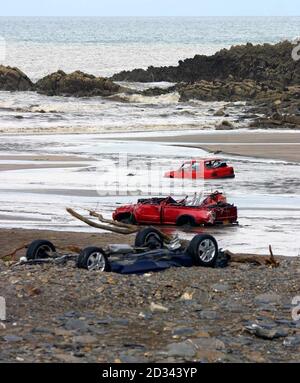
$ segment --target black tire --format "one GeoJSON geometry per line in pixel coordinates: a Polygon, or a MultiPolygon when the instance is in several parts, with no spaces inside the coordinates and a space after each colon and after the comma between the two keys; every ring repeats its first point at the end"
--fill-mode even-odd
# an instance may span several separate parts
{"type": "Polygon", "coordinates": [[[214,267],[215,264],[218,257],[218,245],[216,240],[213,236],[206,234],[199,234],[194,237],[190,243],[187,249],[187,253],[191,256],[195,265],[199,266],[210,267],[214,267]]]}
{"type": "Polygon", "coordinates": [[[88,270],[96,270],[104,272],[107,272],[111,271],[111,267],[109,262],[107,256],[104,254],[103,249],[96,247],[87,247],[81,251],[77,259],[77,264],[76,264],[78,268],[82,268],[88,270]],[[101,256],[101,264],[100,262],[97,266],[97,257],[99,257],[99,253],[101,256]]]}
{"type": "Polygon", "coordinates": [[[55,252],[56,250],[55,246],[50,241],[44,240],[35,240],[28,246],[26,254],[26,258],[29,260],[40,259],[42,259],[50,257],[51,253],[51,252],[55,252]]]}
{"type": "Polygon", "coordinates": [[[177,218],[176,225],[179,226],[190,226],[192,227],[197,226],[195,220],[192,216],[186,215],[184,215],[177,218]]]}
{"type": "Polygon", "coordinates": [[[151,249],[159,249],[163,248],[163,238],[161,232],[156,229],[152,227],[148,227],[148,228],[143,229],[138,232],[135,239],[135,247],[148,247],[151,249]]]}

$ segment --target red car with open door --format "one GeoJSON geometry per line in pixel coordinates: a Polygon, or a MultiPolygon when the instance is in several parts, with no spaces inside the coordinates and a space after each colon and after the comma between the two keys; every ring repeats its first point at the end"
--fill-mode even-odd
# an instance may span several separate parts
{"type": "Polygon", "coordinates": [[[195,179],[214,179],[235,178],[234,168],[232,166],[228,166],[226,162],[220,159],[214,158],[209,159],[193,160],[184,162],[178,170],[166,172],[165,175],[166,178],[195,179]]]}
{"type": "Polygon", "coordinates": [[[237,208],[233,205],[228,203],[223,193],[215,192],[206,197],[203,201],[199,201],[200,197],[195,194],[193,200],[189,202],[188,197],[180,201],[176,201],[172,197],[160,198],[140,199],[136,204],[132,204],[119,207],[114,211],[113,216],[114,220],[126,223],[132,223],[158,225],[184,225],[188,224],[194,226],[205,224],[209,225],[231,223],[237,223],[237,208]]]}

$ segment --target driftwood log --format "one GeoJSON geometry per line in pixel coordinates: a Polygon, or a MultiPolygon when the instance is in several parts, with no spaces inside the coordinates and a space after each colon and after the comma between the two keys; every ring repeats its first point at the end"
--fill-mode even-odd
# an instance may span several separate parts
{"type": "MultiPolygon", "coordinates": [[[[88,210],[90,216],[97,218],[100,223],[94,221],[87,218],[70,208],[67,208],[66,211],[74,217],[90,226],[101,229],[121,234],[131,234],[136,233],[140,230],[139,226],[131,224],[127,224],[120,222],[114,220],[106,219],[101,214],[91,210],[88,210]]],[[[167,235],[160,231],[162,237],[166,243],[170,243],[173,238],[167,235]]]]}
{"type": "Polygon", "coordinates": [[[228,250],[224,251],[225,255],[229,257],[229,261],[231,262],[242,263],[249,263],[257,265],[266,265],[272,267],[277,267],[279,266],[279,262],[275,260],[271,245],[269,247],[270,256],[264,255],[251,254],[237,253],[233,253],[228,250]]]}
{"type": "MultiPolygon", "coordinates": [[[[111,224],[104,223],[100,222],[102,221],[96,222],[87,218],[70,208],[66,208],[67,212],[75,218],[83,222],[92,227],[100,229],[107,230],[117,233],[122,234],[131,234],[135,233],[139,230],[137,226],[132,226],[132,228],[126,227],[122,227],[111,224]]],[[[99,219],[100,214],[97,218],[99,219]]]]}
{"type": "Polygon", "coordinates": [[[138,230],[136,225],[128,224],[122,222],[114,221],[116,220],[105,219],[102,214],[96,212],[91,210],[88,210],[90,216],[97,218],[100,222],[119,227],[135,230],[134,229],[138,230]]]}

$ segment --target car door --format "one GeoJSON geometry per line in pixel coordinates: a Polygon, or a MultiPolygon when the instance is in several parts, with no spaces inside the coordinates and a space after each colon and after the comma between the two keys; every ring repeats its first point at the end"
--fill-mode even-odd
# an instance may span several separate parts
{"type": "Polygon", "coordinates": [[[192,164],[188,162],[187,162],[183,164],[180,170],[180,178],[191,178],[192,176],[191,170],[191,166],[192,164]]]}
{"type": "Polygon", "coordinates": [[[165,224],[176,224],[177,219],[181,209],[179,206],[171,205],[165,205],[163,206],[162,207],[162,223],[165,224]]]}
{"type": "Polygon", "coordinates": [[[195,163],[191,164],[191,177],[192,179],[196,179],[203,178],[202,173],[203,175],[203,172],[202,167],[200,162],[193,162],[195,163]]]}
{"type": "Polygon", "coordinates": [[[137,207],[137,208],[135,212],[135,215],[138,222],[144,223],[159,224],[161,219],[161,205],[157,204],[142,204],[137,207]]]}

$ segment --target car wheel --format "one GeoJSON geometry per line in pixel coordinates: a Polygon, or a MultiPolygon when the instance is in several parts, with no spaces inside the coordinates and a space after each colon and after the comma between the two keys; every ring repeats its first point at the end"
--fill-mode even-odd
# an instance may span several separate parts
{"type": "Polygon", "coordinates": [[[28,246],[26,254],[26,258],[29,260],[40,259],[42,259],[50,257],[51,253],[56,251],[56,249],[54,245],[50,241],[44,240],[35,240],[28,246]]]}
{"type": "Polygon", "coordinates": [[[188,254],[192,257],[195,265],[208,267],[212,267],[214,266],[218,256],[218,245],[216,240],[213,236],[206,234],[201,234],[195,236],[190,243],[187,249],[188,254]]]}
{"type": "Polygon", "coordinates": [[[154,228],[150,227],[141,230],[137,233],[135,241],[135,246],[138,247],[149,247],[150,249],[154,249],[163,248],[163,238],[161,233],[157,230],[154,228]]]}
{"type": "Polygon", "coordinates": [[[77,260],[77,267],[79,268],[83,268],[87,270],[92,271],[92,270],[97,271],[106,272],[111,271],[111,267],[107,257],[104,253],[102,249],[97,247],[90,247],[83,249],[80,253],[77,260]]]}
{"type": "Polygon", "coordinates": [[[196,226],[196,224],[195,219],[191,216],[182,216],[177,219],[176,224],[178,226],[188,226],[192,227],[196,226]]]}

